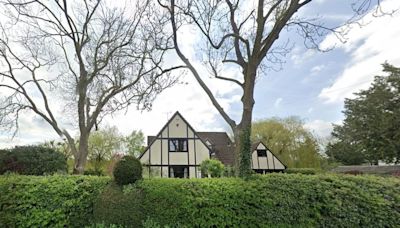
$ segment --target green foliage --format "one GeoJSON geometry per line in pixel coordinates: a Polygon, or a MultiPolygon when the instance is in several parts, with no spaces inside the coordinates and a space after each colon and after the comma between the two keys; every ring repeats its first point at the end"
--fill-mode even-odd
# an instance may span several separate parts
{"type": "Polygon", "coordinates": [[[66,141],[62,142],[58,142],[54,140],[50,140],[52,141],[47,141],[42,144],[40,144],[40,146],[47,147],[55,150],[60,153],[64,155],[65,159],[67,159],[67,160],[72,157],[72,153],[70,148],[67,142],[66,141]]]}
{"type": "Polygon", "coordinates": [[[123,138],[116,127],[107,127],[101,130],[97,131],[90,134],[88,145],[89,156],[89,160],[93,162],[94,166],[94,169],[97,173],[104,172],[102,169],[102,165],[103,161],[111,159],[112,155],[119,150],[123,142],[123,138]]]}
{"type": "Polygon", "coordinates": [[[290,117],[282,119],[278,118],[267,119],[255,122],[252,126],[252,141],[263,141],[271,150],[283,163],[289,167],[298,168],[320,168],[320,162],[322,158],[320,155],[320,149],[317,138],[308,130],[304,126],[303,121],[297,117],[290,117]]]}
{"type": "Polygon", "coordinates": [[[175,179],[145,179],[124,190],[117,186],[109,186],[108,190],[103,193],[95,205],[102,212],[98,216],[95,209],[95,217],[101,219],[106,224],[123,224],[129,227],[141,227],[144,221],[159,227],[169,226],[208,227],[344,227],[397,227],[400,214],[400,180],[393,178],[386,178],[370,176],[268,174],[270,175],[255,175],[247,180],[236,178],[175,179]]]}
{"type": "Polygon", "coordinates": [[[235,170],[233,166],[228,165],[224,167],[224,172],[223,176],[226,177],[234,177],[235,175],[235,170]]]}
{"type": "Polygon", "coordinates": [[[210,177],[221,177],[224,173],[224,168],[225,168],[221,161],[214,159],[207,159],[201,162],[201,171],[203,176],[210,177]]]}
{"type": "Polygon", "coordinates": [[[318,173],[318,170],[311,168],[287,168],[285,171],[285,173],[292,174],[301,174],[310,175],[314,175],[318,173]]]}
{"type": "Polygon", "coordinates": [[[136,158],[132,156],[124,156],[123,158],[116,163],[113,173],[115,181],[118,185],[125,185],[133,183],[137,181],[138,180],[142,179],[142,166],[139,160],[136,158]]]}
{"type": "Polygon", "coordinates": [[[60,153],[51,148],[39,146],[21,146],[8,150],[0,150],[0,174],[7,172],[13,172],[26,175],[39,175],[50,174],[58,172],[67,172],[67,162],[64,156],[60,153]]]}
{"type": "Polygon", "coordinates": [[[103,169],[88,169],[84,171],[84,175],[100,176],[104,176],[105,175],[103,171],[101,170],[103,169]]]}
{"type": "Polygon", "coordinates": [[[238,175],[239,177],[246,178],[250,176],[252,172],[251,167],[251,148],[250,129],[244,129],[240,132],[239,139],[240,140],[239,145],[240,149],[239,158],[238,163],[239,161],[239,165],[237,169],[238,175]]]}
{"type": "Polygon", "coordinates": [[[370,88],[359,92],[355,94],[355,98],[345,100],[345,110],[343,111],[345,118],[342,125],[335,125],[332,135],[335,140],[329,144],[327,148],[327,155],[336,160],[348,165],[354,165],[366,162],[373,164],[377,164],[379,160],[384,160],[388,162],[400,162],[400,133],[398,129],[400,125],[400,69],[387,64],[383,64],[384,72],[388,73],[388,76],[376,76],[370,88]]]}
{"type": "Polygon", "coordinates": [[[145,147],[143,146],[144,144],[144,136],[142,131],[140,130],[138,131],[134,130],[130,135],[125,138],[125,143],[127,144],[128,150],[128,154],[135,157],[139,157],[139,155],[143,152],[145,147]]]}
{"type": "Polygon", "coordinates": [[[5,175],[0,177],[0,227],[83,227],[89,224],[93,221],[93,203],[101,191],[106,186],[110,179],[105,177],[73,176],[68,176],[60,175],[40,177],[35,176],[5,175]]]}

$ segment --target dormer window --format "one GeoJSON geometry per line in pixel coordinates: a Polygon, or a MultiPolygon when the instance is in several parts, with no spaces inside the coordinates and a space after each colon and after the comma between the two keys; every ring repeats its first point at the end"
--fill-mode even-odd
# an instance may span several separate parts
{"type": "Polygon", "coordinates": [[[267,157],[267,153],[266,150],[257,150],[257,153],[258,157],[267,157]]]}

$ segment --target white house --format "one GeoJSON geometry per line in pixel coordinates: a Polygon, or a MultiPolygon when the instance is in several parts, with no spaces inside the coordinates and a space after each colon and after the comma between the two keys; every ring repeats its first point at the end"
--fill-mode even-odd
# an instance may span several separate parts
{"type": "MultiPolygon", "coordinates": [[[[148,146],[139,158],[144,166],[144,174],[149,176],[162,177],[193,178],[201,178],[200,164],[206,159],[213,158],[220,160],[225,165],[233,166],[234,162],[234,145],[226,133],[227,132],[196,132],[192,126],[187,122],[179,112],[176,112],[156,136],[148,136],[148,146]]],[[[252,166],[255,171],[261,173],[284,170],[285,166],[267,149],[265,145],[261,143],[258,147],[260,151],[264,149],[268,151],[266,160],[261,156],[254,156],[254,151],[252,157],[252,166]]]]}

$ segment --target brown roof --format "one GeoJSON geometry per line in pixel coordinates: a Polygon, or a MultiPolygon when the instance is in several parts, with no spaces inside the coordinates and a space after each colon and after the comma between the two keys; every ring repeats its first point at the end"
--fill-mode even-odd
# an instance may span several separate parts
{"type": "Polygon", "coordinates": [[[234,145],[226,133],[227,132],[196,132],[199,137],[205,142],[209,141],[211,144],[212,152],[216,153],[215,154],[215,157],[219,160],[225,165],[229,165],[233,166],[234,164],[234,145]]]}

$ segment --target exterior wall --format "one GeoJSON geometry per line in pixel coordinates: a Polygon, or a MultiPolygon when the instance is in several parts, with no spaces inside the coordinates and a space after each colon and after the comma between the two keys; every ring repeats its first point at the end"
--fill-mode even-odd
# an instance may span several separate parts
{"type": "Polygon", "coordinates": [[[200,177],[199,170],[200,172],[200,165],[202,161],[210,157],[208,148],[179,114],[175,114],[168,123],[156,137],[156,139],[147,149],[143,154],[139,160],[144,164],[150,167],[143,167],[150,170],[150,176],[155,177],[169,177],[169,170],[168,166],[175,165],[185,165],[189,166],[189,178],[200,177]],[[169,141],[167,140],[173,138],[182,138],[188,140],[188,152],[169,152],[169,141]]]}
{"type": "Polygon", "coordinates": [[[285,167],[261,142],[257,147],[256,150],[253,151],[252,156],[252,169],[272,170],[281,170],[285,169],[285,167]],[[258,157],[257,152],[257,150],[263,150],[265,149],[267,153],[267,157],[258,157]]]}

